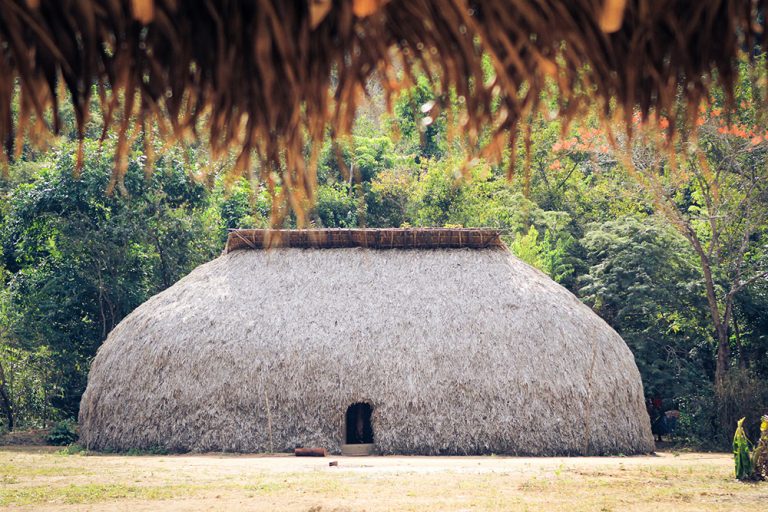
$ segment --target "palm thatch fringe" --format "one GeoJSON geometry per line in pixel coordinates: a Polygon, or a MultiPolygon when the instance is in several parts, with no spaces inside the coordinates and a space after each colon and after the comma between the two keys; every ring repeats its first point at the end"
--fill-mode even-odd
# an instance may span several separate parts
{"type": "MultiPolygon", "coordinates": [[[[66,95],[73,104],[80,137],[85,133],[93,88],[98,91],[105,125],[118,127],[117,162],[111,186],[119,185],[125,172],[131,138],[157,121],[163,141],[197,138],[201,125],[215,157],[233,149],[239,156],[233,173],[249,171],[253,152],[259,157],[261,174],[275,196],[275,221],[285,214],[285,200],[303,221],[315,189],[317,157],[328,124],[335,138],[349,133],[367,84],[374,79],[382,84],[389,104],[420,68],[430,75],[439,99],[423,107],[430,120],[447,108],[452,93],[464,103],[459,132],[474,148],[486,127],[494,133],[482,154],[495,158],[533,112],[552,109],[538,101],[549,77],[560,90],[558,114],[568,120],[597,102],[604,116],[623,115],[628,122],[635,107],[646,117],[654,110],[670,119],[670,132],[692,118],[712,87],[719,83],[730,97],[737,75],[736,61],[739,53],[767,43],[764,33],[768,0],[679,1],[625,0],[313,0],[295,1],[273,0],[0,0],[0,135],[7,157],[19,152],[26,131],[39,140],[60,129],[59,105],[66,95]],[[20,92],[18,117],[13,114],[17,88],[20,92]],[[305,159],[306,138],[313,142],[310,157],[305,159]],[[482,65],[483,56],[490,56],[492,73],[482,65]],[[679,99],[688,109],[677,107],[679,99]]],[[[144,137],[151,156],[152,129],[144,137]]]]}
{"type": "Polygon", "coordinates": [[[618,334],[573,295],[502,248],[380,250],[358,247],[327,249],[282,248],[232,251],[201,267],[135,310],[113,330],[94,360],[80,410],[81,441],[88,449],[109,450],[158,447],[178,451],[292,452],[296,447],[319,447],[337,454],[344,442],[345,412],[351,404],[366,403],[372,407],[373,442],[378,453],[427,454],[526,454],[530,455],[644,453],[654,450],[640,377],[631,352],[618,334]]]}

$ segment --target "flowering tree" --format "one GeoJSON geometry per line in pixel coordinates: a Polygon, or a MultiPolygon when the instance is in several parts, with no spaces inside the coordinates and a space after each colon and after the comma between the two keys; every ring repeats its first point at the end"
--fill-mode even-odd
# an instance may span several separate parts
{"type": "MultiPolygon", "coordinates": [[[[654,123],[644,123],[639,114],[634,116],[636,136],[630,145],[623,136],[616,139],[617,151],[613,150],[605,131],[594,126],[578,129],[552,147],[556,156],[549,169],[554,172],[579,165],[591,167],[594,172],[613,172],[619,168],[633,180],[643,201],[649,202],[656,213],[665,217],[686,239],[697,256],[710,315],[712,331],[717,342],[716,385],[722,387],[730,364],[731,326],[734,322],[734,298],[743,290],[756,282],[768,280],[768,131],[761,122],[759,109],[746,99],[740,102],[741,108],[734,117],[725,118],[718,98],[713,98],[712,103],[701,107],[692,132],[687,139],[667,140],[668,119],[656,118],[654,123]]],[[[740,95],[749,96],[751,91],[744,90],[740,95]]]]}

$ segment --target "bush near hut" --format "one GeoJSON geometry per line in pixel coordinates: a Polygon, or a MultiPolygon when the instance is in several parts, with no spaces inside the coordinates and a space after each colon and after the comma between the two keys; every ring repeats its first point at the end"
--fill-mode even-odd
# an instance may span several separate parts
{"type": "Polygon", "coordinates": [[[46,443],[50,445],[59,446],[65,446],[75,443],[79,437],[77,431],[77,423],[73,420],[62,420],[64,421],[57,422],[51,429],[49,433],[46,437],[46,443]]]}

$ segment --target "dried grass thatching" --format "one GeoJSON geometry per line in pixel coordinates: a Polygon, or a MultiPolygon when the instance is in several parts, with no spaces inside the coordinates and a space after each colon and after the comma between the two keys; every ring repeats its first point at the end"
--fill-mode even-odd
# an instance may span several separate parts
{"type": "Polygon", "coordinates": [[[503,247],[499,230],[480,228],[417,228],[409,229],[397,228],[369,229],[323,229],[289,230],[238,229],[229,231],[226,252],[241,249],[302,248],[346,248],[357,247],[383,249],[425,249],[448,248],[480,248],[503,247]]]}
{"type": "Polygon", "coordinates": [[[83,134],[94,84],[98,91],[107,124],[118,126],[117,165],[112,185],[119,184],[127,165],[127,152],[132,135],[155,119],[165,140],[193,138],[203,117],[208,140],[215,156],[234,149],[239,155],[236,170],[246,170],[255,151],[261,162],[261,174],[277,196],[276,209],[286,198],[301,220],[314,192],[317,152],[328,124],[336,137],[349,132],[366,85],[373,79],[381,81],[389,102],[418,68],[429,73],[442,100],[424,107],[430,117],[446,106],[449,90],[465,101],[460,133],[473,145],[484,126],[496,133],[485,154],[496,157],[519,123],[539,109],[539,94],[549,76],[560,90],[559,115],[570,118],[597,101],[605,115],[612,115],[611,99],[629,115],[636,106],[645,114],[654,109],[671,119],[670,131],[687,115],[676,108],[679,97],[694,111],[716,81],[730,92],[735,80],[737,55],[762,40],[767,0],[678,1],[630,0],[319,0],[292,1],[274,0],[1,0],[0,5],[0,135],[10,156],[30,125],[35,139],[47,129],[59,130],[58,105],[65,95],[74,103],[79,132],[83,134]],[[14,122],[12,107],[16,83],[21,91],[20,114],[14,122]],[[481,66],[481,55],[489,55],[495,75],[489,78],[481,66]],[[308,140],[315,142],[307,159],[304,152],[308,140]]]}
{"type": "Polygon", "coordinates": [[[178,283],[144,303],[115,328],[94,359],[80,411],[81,440],[88,449],[115,450],[161,447],[171,450],[260,452],[293,450],[296,446],[313,446],[339,452],[347,406],[364,401],[373,405],[374,443],[379,453],[434,454],[587,454],[651,452],[653,445],[640,377],[632,355],[620,336],[569,292],[499,247],[486,248],[383,250],[360,248],[234,250],[200,267],[178,283]]]}

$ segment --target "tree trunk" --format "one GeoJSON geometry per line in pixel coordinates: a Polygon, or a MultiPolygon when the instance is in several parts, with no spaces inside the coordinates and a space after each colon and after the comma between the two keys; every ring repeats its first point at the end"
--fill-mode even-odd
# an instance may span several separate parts
{"type": "Polygon", "coordinates": [[[730,355],[728,324],[730,315],[731,303],[727,300],[723,313],[718,303],[714,280],[709,258],[692,229],[685,237],[690,241],[701,262],[701,269],[703,274],[707,301],[717,340],[717,350],[715,380],[716,389],[720,389],[724,383],[729,365],[730,355]]]}
{"type": "Polygon", "coordinates": [[[738,358],[739,368],[743,370],[747,368],[748,356],[745,349],[742,344],[741,335],[737,319],[737,315],[734,313],[732,318],[733,322],[734,332],[736,340],[736,346],[738,353],[738,358]]]}
{"type": "Polygon", "coordinates": [[[4,369],[1,362],[0,364],[0,404],[6,417],[8,431],[12,431],[14,427],[14,419],[12,403],[9,395],[7,389],[4,369]]]}
{"type": "Polygon", "coordinates": [[[722,323],[718,326],[717,333],[717,339],[718,343],[717,348],[717,355],[715,377],[715,381],[716,387],[720,388],[724,383],[729,367],[730,353],[729,335],[727,325],[722,323]]]}

